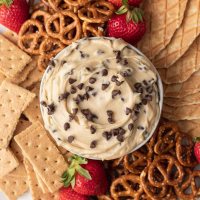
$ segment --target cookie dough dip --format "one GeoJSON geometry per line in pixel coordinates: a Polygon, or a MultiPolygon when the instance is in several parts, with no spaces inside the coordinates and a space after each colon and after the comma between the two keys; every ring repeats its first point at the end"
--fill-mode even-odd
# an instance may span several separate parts
{"type": "Polygon", "coordinates": [[[117,158],[129,153],[147,140],[155,129],[160,116],[161,104],[159,98],[159,93],[161,86],[161,82],[158,88],[159,78],[154,68],[148,59],[147,59],[131,46],[121,39],[105,38],[85,38],[69,46],[56,56],[49,65],[42,80],[40,93],[41,109],[45,126],[59,145],[76,154],[89,158],[105,160],[117,158]]]}

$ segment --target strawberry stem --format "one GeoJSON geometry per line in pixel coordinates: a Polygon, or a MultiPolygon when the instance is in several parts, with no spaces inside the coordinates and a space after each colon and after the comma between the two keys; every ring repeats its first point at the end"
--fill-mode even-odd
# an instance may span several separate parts
{"type": "Polygon", "coordinates": [[[200,137],[196,137],[192,140],[194,140],[194,142],[200,142],[200,137]]]}
{"type": "Polygon", "coordinates": [[[13,0],[0,0],[0,6],[4,6],[3,5],[9,8],[10,6],[13,2],[13,0]]]}

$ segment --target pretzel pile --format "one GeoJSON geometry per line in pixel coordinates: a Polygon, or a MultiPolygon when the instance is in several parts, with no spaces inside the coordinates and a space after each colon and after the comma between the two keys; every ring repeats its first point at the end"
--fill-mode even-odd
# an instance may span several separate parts
{"type": "Polygon", "coordinates": [[[44,0],[38,3],[33,6],[32,11],[31,19],[27,20],[22,26],[19,32],[18,44],[20,48],[31,55],[39,55],[38,67],[41,71],[45,70],[48,64],[49,60],[62,50],[65,46],[69,45],[82,37],[105,36],[105,27],[106,23],[114,12],[114,8],[112,4],[105,0],[89,1],[91,0],[44,0]]]}
{"type": "MultiPolygon", "coordinates": [[[[123,199],[146,200],[158,200],[162,199],[167,200],[175,200],[179,198],[183,200],[194,199],[200,194],[200,187],[197,183],[196,180],[200,178],[200,170],[193,170],[197,163],[193,154],[193,147],[194,145],[192,139],[187,135],[180,133],[176,125],[170,122],[166,122],[161,124],[157,131],[146,145],[134,152],[119,159],[112,161],[109,165],[109,172],[111,172],[111,182],[110,195],[106,198],[117,200],[123,199]]],[[[106,199],[104,195],[103,197],[99,197],[99,199],[106,199]]]]}

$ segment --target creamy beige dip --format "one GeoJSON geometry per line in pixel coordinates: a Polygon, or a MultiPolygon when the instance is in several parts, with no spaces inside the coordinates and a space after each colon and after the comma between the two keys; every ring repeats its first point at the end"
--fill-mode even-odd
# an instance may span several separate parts
{"type": "Polygon", "coordinates": [[[59,145],[74,153],[90,158],[101,159],[112,159],[117,158],[126,154],[146,139],[154,126],[160,114],[159,103],[159,97],[157,83],[157,76],[152,67],[150,62],[130,47],[127,43],[120,39],[97,38],[95,39],[88,38],[72,44],[54,59],[51,63],[43,79],[41,87],[41,108],[45,126],[59,145]]]}

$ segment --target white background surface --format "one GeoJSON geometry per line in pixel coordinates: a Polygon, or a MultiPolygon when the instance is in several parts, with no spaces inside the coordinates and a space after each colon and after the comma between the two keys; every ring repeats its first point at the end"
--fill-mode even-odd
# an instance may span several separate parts
{"type": "MultiPolygon", "coordinates": [[[[21,197],[17,200],[32,200],[30,192],[25,193],[22,197],[21,197]]],[[[7,200],[7,199],[4,195],[4,194],[0,192],[0,200],[7,200]]],[[[1,24],[0,27],[0,32],[3,32],[5,29],[1,24]]],[[[200,168],[200,164],[198,168],[199,170],[200,168]]],[[[197,199],[200,200],[200,198],[197,199]]]]}

